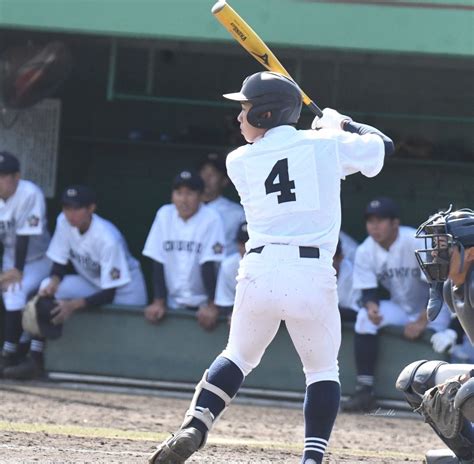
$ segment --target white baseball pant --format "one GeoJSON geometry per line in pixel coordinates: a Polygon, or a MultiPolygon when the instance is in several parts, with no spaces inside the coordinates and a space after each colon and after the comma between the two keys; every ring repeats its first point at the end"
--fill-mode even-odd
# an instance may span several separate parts
{"type": "Polygon", "coordinates": [[[266,349],[277,333],[281,322],[284,320],[289,334],[302,362],[307,385],[320,381],[327,380],[339,382],[337,358],[341,340],[341,326],[337,296],[335,271],[332,265],[332,257],[322,249],[320,258],[300,258],[298,246],[280,245],[266,245],[260,254],[248,253],[241,262],[237,279],[236,297],[233,311],[228,344],[222,355],[232,361],[241,369],[245,376],[258,365],[266,349]]]}

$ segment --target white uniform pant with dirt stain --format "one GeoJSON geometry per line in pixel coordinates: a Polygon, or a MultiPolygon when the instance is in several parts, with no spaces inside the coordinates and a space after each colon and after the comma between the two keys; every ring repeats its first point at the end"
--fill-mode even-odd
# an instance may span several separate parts
{"type": "MultiPolygon", "coordinates": [[[[18,311],[24,309],[28,297],[38,289],[42,281],[50,272],[52,264],[50,260],[45,255],[45,257],[25,263],[22,279],[20,284],[11,285],[7,290],[2,293],[6,311],[18,311]]],[[[13,263],[6,263],[3,269],[8,270],[14,267],[13,263]]]]}
{"type": "MultiPolygon", "coordinates": [[[[145,282],[140,267],[131,271],[131,282],[116,288],[113,304],[126,305],[136,305],[141,306],[147,304],[147,298],[145,282]]],[[[64,300],[88,297],[102,290],[101,289],[80,275],[76,274],[67,274],[62,280],[55,295],[56,300],[64,300]]],[[[41,288],[46,287],[50,281],[49,277],[41,283],[41,288]]]]}
{"type": "Polygon", "coordinates": [[[241,262],[237,279],[236,295],[230,330],[228,345],[221,355],[231,360],[241,369],[245,376],[258,365],[266,349],[277,333],[281,321],[285,321],[287,329],[303,365],[307,385],[320,381],[339,381],[337,357],[341,341],[341,327],[337,296],[335,271],[332,266],[332,256],[322,250],[320,258],[300,258],[299,247],[286,245],[266,245],[260,253],[248,253],[241,262]]]}
{"type": "MultiPolygon", "coordinates": [[[[376,325],[369,319],[367,310],[363,308],[358,313],[355,325],[355,332],[359,334],[370,334],[375,335],[381,328],[389,325],[404,326],[409,323],[414,322],[418,319],[420,314],[409,315],[401,306],[389,300],[381,300],[379,303],[379,312],[382,318],[380,324],[376,325]]],[[[436,320],[428,322],[427,328],[437,332],[446,329],[449,325],[451,317],[448,307],[444,305],[436,320]]],[[[425,308],[421,308],[421,311],[425,311],[425,308]]]]}

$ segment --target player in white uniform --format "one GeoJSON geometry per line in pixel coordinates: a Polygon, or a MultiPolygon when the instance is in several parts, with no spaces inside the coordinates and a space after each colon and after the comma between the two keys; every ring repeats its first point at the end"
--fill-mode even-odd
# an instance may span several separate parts
{"type": "Polygon", "coordinates": [[[245,253],[245,244],[248,240],[247,222],[243,222],[239,227],[236,238],[239,251],[226,257],[222,263],[219,269],[217,281],[215,303],[223,313],[230,314],[234,305],[238,271],[240,263],[245,253]]]}
{"type": "Polygon", "coordinates": [[[22,331],[21,317],[28,295],[38,288],[42,279],[48,275],[51,265],[45,254],[50,238],[47,228],[45,198],[40,188],[30,181],[20,179],[20,165],[18,159],[10,152],[0,152],[0,239],[3,249],[3,259],[0,277],[0,282],[5,309],[4,342],[0,363],[0,377],[4,368],[14,365],[18,362],[18,347],[22,331]]]}
{"type": "Polygon", "coordinates": [[[358,242],[348,234],[341,230],[339,235],[339,239],[341,244],[342,249],[342,253],[345,259],[353,263],[355,258],[355,254],[358,246],[358,242]]]}
{"type": "MultiPolygon", "coordinates": [[[[130,254],[124,238],[118,229],[110,222],[95,214],[96,204],[95,194],[88,186],[76,185],[65,189],[62,198],[63,212],[58,216],[55,231],[47,251],[47,255],[53,263],[50,275],[41,282],[39,295],[54,297],[57,301],[57,305],[52,312],[52,323],[61,325],[77,311],[87,307],[112,303],[127,305],[145,305],[147,300],[146,287],[139,262],[130,254]],[[69,272],[68,263],[72,265],[74,274],[69,272]]],[[[42,373],[42,340],[34,338],[29,356],[20,364],[5,371],[5,377],[22,379],[36,377],[42,373]]]]}
{"type": "Polygon", "coordinates": [[[164,317],[167,309],[187,309],[195,311],[199,324],[206,329],[213,329],[217,320],[218,310],[214,303],[217,273],[216,264],[220,263],[224,256],[224,234],[221,219],[215,211],[201,202],[201,195],[204,188],[204,184],[199,174],[189,171],[183,171],[173,180],[172,203],[162,206],[158,211],[146,241],[143,254],[153,260],[153,274],[154,300],[145,310],[145,317],[151,322],[157,322],[164,317]]]}
{"type": "Polygon", "coordinates": [[[355,322],[360,306],[360,302],[362,295],[361,291],[353,287],[353,264],[350,260],[346,258],[343,252],[341,240],[339,240],[333,261],[333,265],[336,271],[337,281],[337,289],[339,309],[341,316],[341,320],[344,322],[355,322]]]}
{"type": "Polygon", "coordinates": [[[249,240],[246,245],[247,253],[241,262],[228,345],[212,364],[197,387],[193,400],[179,431],[160,446],[150,459],[150,463],[182,463],[205,443],[208,432],[237,392],[246,375],[259,364],[262,355],[284,321],[302,362],[307,384],[305,404],[305,445],[302,464],[320,464],[339,408],[340,391],[337,358],[341,338],[335,274],[332,262],[338,239],[341,220],[340,199],[340,182],[345,176],[358,172],[370,177],[375,176],[383,168],[384,154],[393,152],[393,142],[376,129],[356,123],[333,110],[325,109],[323,118],[314,120],[314,126],[322,130],[297,130],[292,126],[298,122],[302,103],[300,90],[292,81],[277,73],[263,72],[247,77],[239,93],[224,95],[229,99],[241,102],[242,109],[238,117],[242,134],[249,143],[230,153],[227,159],[227,171],[239,194],[247,217],[249,240]]]}
{"type": "Polygon", "coordinates": [[[199,168],[199,172],[204,182],[204,190],[202,196],[202,201],[217,212],[220,216],[223,222],[225,237],[225,248],[227,256],[237,252],[238,248],[235,238],[239,227],[245,220],[245,215],[242,207],[236,203],[223,196],[223,191],[229,182],[226,170],[225,160],[215,153],[209,153],[201,162],[199,168]]]}
{"type": "Polygon", "coordinates": [[[421,336],[427,328],[437,332],[447,328],[450,319],[449,310],[445,309],[436,321],[428,322],[426,315],[426,309],[429,293],[429,287],[422,275],[415,256],[415,251],[420,245],[415,236],[416,230],[410,227],[400,226],[398,205],[390,198],[382,197],[372,200],[367,206],[365,212],[367,231],[369,235],[357,249],[354,266],[354,287],[361,290],[364,309],[359,311],[355,327],[355,354],[357,374],[357,382],[356,391],[352,397],[343,407],[348,411],[368,411],[376,405],[373,391],[375,367],[377,355],[377,334],[380,328],[389,325],[404,326],[404,337],[413,340],[421,336]],[[377,289],[380,284],[390,293],[390,300],[379,300],[377,289]]]}

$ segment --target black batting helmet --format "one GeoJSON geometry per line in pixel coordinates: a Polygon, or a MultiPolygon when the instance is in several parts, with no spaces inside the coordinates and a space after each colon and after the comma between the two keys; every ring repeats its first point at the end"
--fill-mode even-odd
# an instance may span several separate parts
{"type": "Polygon", "coordinates": [[[301,90],[292,80],[281,74],[273,72],[264,71],[248,76],[244,81],[240,92],[235,93],[225,94],[223,96],[228,99],[241,102],[248,102],[252,104],[252,107],[247,114],[247,119],[250,124],[255,127],[267,129],[287,124],[296,124],[300,116],[302,105],[302,99],[301,90]],[[269,112],[272,114],[269,118],[264,118],[263,114],[269,112]]]}

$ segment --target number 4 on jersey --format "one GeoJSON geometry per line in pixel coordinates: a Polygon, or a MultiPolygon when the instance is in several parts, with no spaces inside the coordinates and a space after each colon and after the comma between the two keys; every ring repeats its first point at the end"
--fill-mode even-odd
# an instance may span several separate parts
{"type": "Polygon", "coordinates": [[[279,204],[287,202],[296,201],[296,194],[291,190],[295,189],[295,182],[289,179],[288,163],[288,159],[286,158],[276,162],[265,181],[265,188],[267,196],[269,193],[281,192],[277,197],[279,204]],[[278,177],[278,182],[275,181],[278,177]]]}

